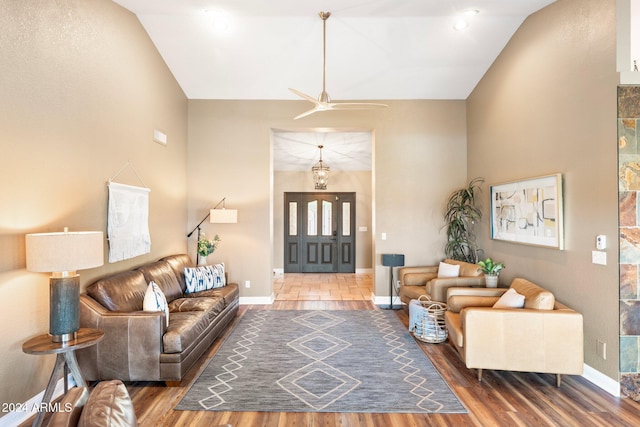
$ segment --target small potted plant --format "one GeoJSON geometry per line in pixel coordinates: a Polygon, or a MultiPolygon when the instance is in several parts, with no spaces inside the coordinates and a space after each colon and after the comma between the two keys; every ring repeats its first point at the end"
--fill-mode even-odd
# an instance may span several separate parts
{"type": "Polygon", "coordinates": [[[207,239],[203,233],[198,241],[197,250],[199,257],[199,264],[206,264],[206,257],[214,252],[218,245],[221,240],[219,236],[216,234],[213,239],[207,239]]]}
{"type": "Polygon", "coordinates": [[[497,287],[498,277],[501,270],[505,268],[505,265],[501,262],[495,262],[490,258],[478,262],[478,264],[481,267],[482,271],[485,275],[486,287],[497,287]]]}

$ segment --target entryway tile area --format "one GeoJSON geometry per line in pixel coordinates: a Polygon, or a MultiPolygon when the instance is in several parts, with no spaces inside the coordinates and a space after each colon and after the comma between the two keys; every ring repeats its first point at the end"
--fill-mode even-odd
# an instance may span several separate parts
{"type": "Polygon", "coordinates": [[[324,273],[320,274],[312,273],[286,273],[277,275],[274,280],[274,289],[275,299],[281,301],[350,301],[361,300],[370,301],[372,297],[373,273],[360,273],[356,274],[342,273],[324,273]]]}

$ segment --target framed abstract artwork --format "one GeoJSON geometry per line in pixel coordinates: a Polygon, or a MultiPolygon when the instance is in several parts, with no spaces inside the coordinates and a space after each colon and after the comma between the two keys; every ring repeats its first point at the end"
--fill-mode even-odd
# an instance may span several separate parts
{"type": "Polygon", "coordinates": [[[550,175],[520,180],[491,186],[491,235],[492,239],[564,250],[563,220],[562,175],[558,173],[550,175]]]}

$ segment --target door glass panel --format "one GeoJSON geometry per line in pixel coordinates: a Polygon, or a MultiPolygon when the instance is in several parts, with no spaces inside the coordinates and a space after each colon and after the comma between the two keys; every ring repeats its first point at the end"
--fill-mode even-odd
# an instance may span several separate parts
{"type": "Polygon", "coordinates": [[[289,236],[295,236],[298,234],[297,231],[298,226],[297,221],[297,202],[290,202],[289,205],[289,236]]]}
{"type": "Polygon", "coordinates": [[[308,202],[307,211],[307,236],[317,236],[318,232],[317,227],[317,200],[313,200],[315,201],[308,202]]]}
{"type": "Polygon", "coordinates": [[[351,202],[343,202],[342,205],[342,236],[351,236],[351,202]]]}
{"type": "Polygon", "coordinates": [[[332,236],[332,202],[326,201],[322,201],[322,236],[332,236]]]}

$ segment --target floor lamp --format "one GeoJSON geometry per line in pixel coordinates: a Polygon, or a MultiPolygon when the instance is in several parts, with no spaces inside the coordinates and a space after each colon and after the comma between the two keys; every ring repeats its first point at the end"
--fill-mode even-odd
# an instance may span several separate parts
{"type": "Polygon", "coordinates": [[[383,309],[389,309],[393,310],[401,308],[401,304],[399,305],[393,305],[393,268],[396,267],[404,266],[404,254],[382,254],[382,265],[386,267],[390,267],[390,285],[389,289],[390,293],[390,305],[381,305],[380,307],[383,309]]]}
{"type": "MultiPolygon", "coordinates": [[[[197,229],[197,239],[196,243],[200,241],[201,233],[201,224],[208,218],[210,219],[210,223],[237,223],[237,209],[226,209],[225,204],[226,196],[221,200],[220,200],[198,224],[187,236],[189,238],[197,229]],[[218,210],[218,208],[222,203],[222,208],[218,210]]],[[[199,263],[199,254],[196,249],[196,265],[200,264],[199,263]]]]}

